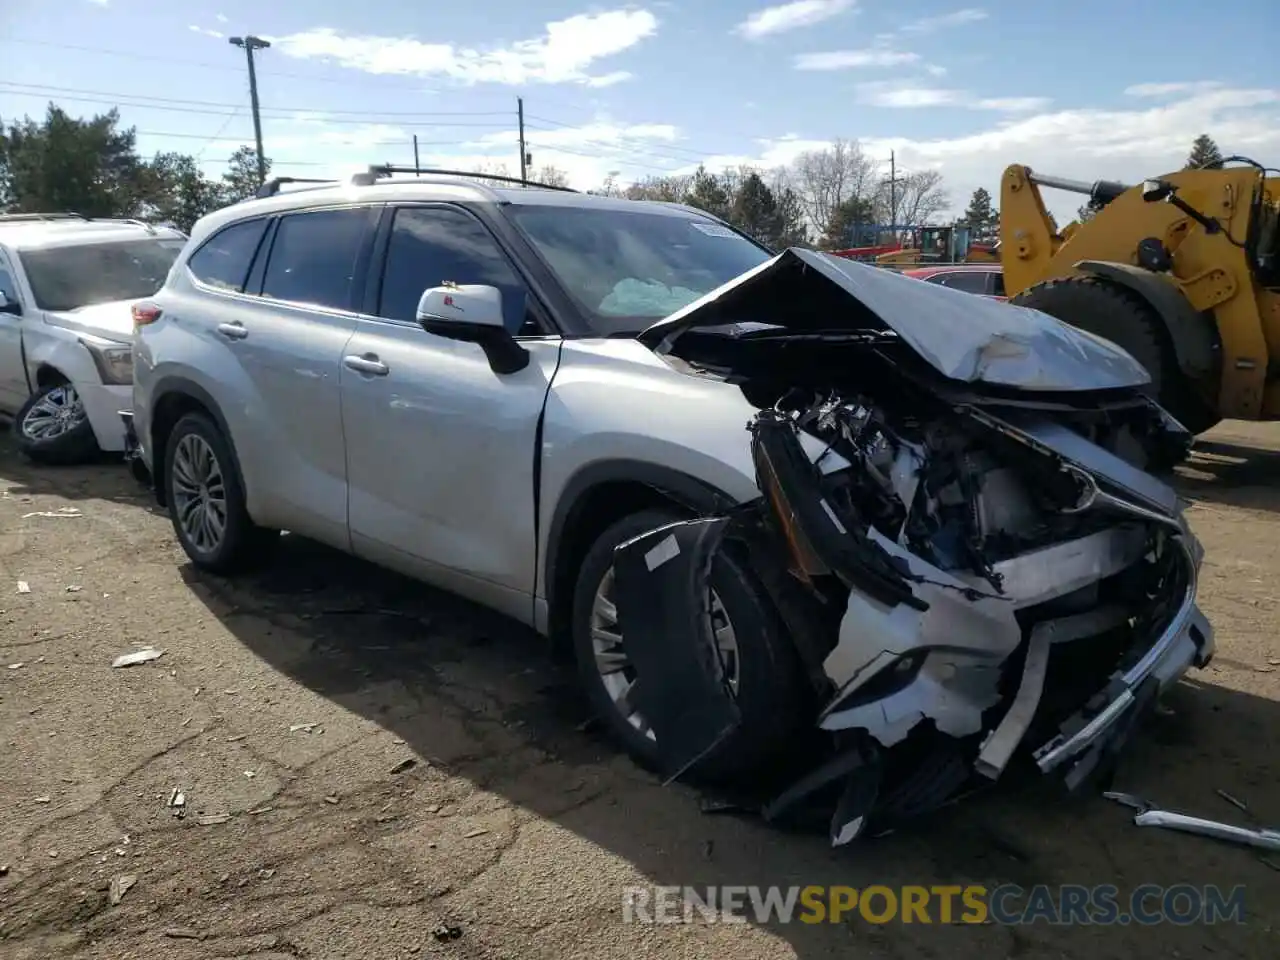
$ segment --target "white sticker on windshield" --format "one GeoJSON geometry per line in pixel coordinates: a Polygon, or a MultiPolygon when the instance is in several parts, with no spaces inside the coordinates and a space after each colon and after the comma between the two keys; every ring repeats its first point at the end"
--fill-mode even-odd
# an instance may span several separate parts
{"type": "Polygon", "coordinates": [[[724,238],[733,238],[737,236],[734,231],[726,226],[711,222],[691,221],[691,226],[696,230],[708,236],[724,238]]]}

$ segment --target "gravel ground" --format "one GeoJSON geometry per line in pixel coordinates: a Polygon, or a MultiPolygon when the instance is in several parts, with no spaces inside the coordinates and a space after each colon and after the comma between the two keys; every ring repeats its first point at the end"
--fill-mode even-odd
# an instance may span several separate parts
{"type": "MultiPolygon", "coordinates": [[[[186,563],[164,518],[119,465],[39,471],[20,461],[6,438],[0,451],[0,958],[389,958],[423,956],[551,958],[846,957],[1273,957],[1280,906],[1280,855],[1269,865],[1247,849],[1135,826],[1123,809],[1098,798],[1065,801],[1036,788],[976,797],[906,832],[852,849],[831,852],[820,837],[781,833],[741,818],[703,815],[691,790],[662,786],[592,734],[568,674],[531,635],[464,603],[308,543],[285,538],[279,562],[257,578],[232,583],[198,574],[186,563]],[[1246,924],[1136,927],[871,924],[859,918],[823,925],[626,924],[620,907],[624,887],[646,884],[966,884],[1245,884],[1246,924]],[[149,643],[166,651],[158,662],[112,670],[113,657],[149,643]],[[123,875],[136,880],[114,904],[109,881],[123,875]],[[167,805],[175,787],[185,794],[184,818],[167,805]]],[[[1201,596],[1220,638],[1217,660],[1172,698],[1173,715],[1156,719],[1123,766],[1118,786],[1175,808],[1236,821],[1280,822],[1280,773],[1273,742],[1280,728],[1280,611],[1273,585],[1280,566],[1280,428],[1230,424],[1208,437],[1181,479],[1207,553],[1201,596]],[[1251,815],[1229,806],[1217,789],[1248,803],[1251,815]]]]}

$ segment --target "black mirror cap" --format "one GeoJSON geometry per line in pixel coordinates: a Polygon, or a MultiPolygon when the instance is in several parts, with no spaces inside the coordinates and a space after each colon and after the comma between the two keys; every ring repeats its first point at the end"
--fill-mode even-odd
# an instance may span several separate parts
{"type": "Polygon", "coordinates": [[[476,343],[483,349],[493,372],[500,375],[516,373],[528,366],[530,361],[530,354],[506,329],[487,325],[462,323],[452,319],[427,318],[420,321],[422,327],[428,333],[459,341],[476,343]]]}
{"type": "Polygon", "coordinates": [[[0,294],[0,314],[16,316],[21,316],[23,312],[21,304],[16,301],[10,300],[6,297],[0,294]]]}

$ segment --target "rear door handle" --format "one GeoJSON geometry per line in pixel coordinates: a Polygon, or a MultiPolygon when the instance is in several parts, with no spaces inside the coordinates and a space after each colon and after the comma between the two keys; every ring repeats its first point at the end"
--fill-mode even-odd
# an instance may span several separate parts
{"type": "Polygon", "coordinates": [[[373,354],[367,354],[362,356],[350,355],[344,357],[344,365],[350,369],[367,375],[384,376],[389,373],[389,367],[383,363],[373,354]]]}
{"type": "Polygon", "coordinates": [[[216,328],[219,333],[229,339],[245,339],[248,335],[248,331],[240,322],[232,322],[230,323],[221,323],[216,328]]]}

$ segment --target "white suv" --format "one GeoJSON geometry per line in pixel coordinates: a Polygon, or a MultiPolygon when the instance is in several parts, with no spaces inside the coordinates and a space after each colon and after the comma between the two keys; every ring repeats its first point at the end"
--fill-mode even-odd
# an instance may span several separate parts
{"type": "Polygon", "coordinates": [[[129,407],[132,376],[130,337],[132,329],[131,302],[157,292],[187,238],[178,230],[131,220],[95,220],[72,214],[0,214],[0,414],[12,415],[19,448],[36,462],[67,464],[85,461],[103,452],[123,452],[126,437],[118,412],[129,407]]]}

